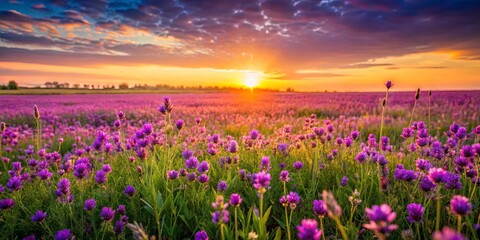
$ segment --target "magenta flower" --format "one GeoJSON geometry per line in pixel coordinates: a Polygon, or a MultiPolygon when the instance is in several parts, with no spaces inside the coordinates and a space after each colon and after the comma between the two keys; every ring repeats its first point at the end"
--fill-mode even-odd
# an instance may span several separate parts
{"type": "Polygon", "coordinates": [[[173,170],[169,170],[167,173],[168,179],[173,180],[177,179],[179,175],[178,172],[179,171],[173,170]]]}
{"type": "Polygon", "coordinates": [[[285,182],[289,182],[290,178],[289,177],[289,172],[286,170],[284,170],[280,172],[280,178],[279,176],[280,181],[285,182]]]}
{"type": "Polygon", "coordinates": [[[375,205],[371,208],[367,208],[365,209],[367,216],[371,221],[367,224],[362,225],[367,229],[372,231],[378,236],[387,236],[394,230],[398,228],[398,226],[394,224],[391,224],[396,217],[396,213],[391,210],[390,206],[386,204],[379,205],[375,205]]]}
{"type": "Polygon", "coordinates": [[[455,195],[451,200],[450,203],[450,207],[453,214],[463,216],[470,213],[472,209],[472,205],[469,200],[469,199],[463,196],[459,195],[455,195]]]}
{"type": "Polygon", "coordinates": [[[467,240],[467,238],[461,234],[450,228],[445,226],[446,227],[443,227],[442,231],[435,231],[433,234],[433,240],[467,240]]]}
{"type": "Polygon", "coordinates": [[[261,171],[256,174],[255,180],[253,185],[260,193],[264,193],[269,186],[270,185],[271,175],[268,173],[261,171]]]}
{"type": "Polygon", "coordinates": [[[317,240],[321,239],[322,231],[318,229],[318,225],[315,219],[304,219],[301,221],[301,225],[297,226],[296,227],[298,231],[297,235],[299,239],[304,240],[317,240]]]}
{"type": "Polygon", "coordinates": [[[239,194],[233,193],[232,195],[231,193],[230,199],[230,203],[232,206],[236,206],[236,207],[240,205],[243,200],[239,194]]]}

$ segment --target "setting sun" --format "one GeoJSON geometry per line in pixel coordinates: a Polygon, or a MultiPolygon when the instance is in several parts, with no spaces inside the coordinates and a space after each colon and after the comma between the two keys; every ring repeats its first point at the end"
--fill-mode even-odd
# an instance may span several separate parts
{"type": "Polygon", "coordinates": [[[244,85],[250,88],[254,88],[258,86],[259,84],[260,79],[262,75],[262,73],[256,72],[249,72],[245,74],[244,85]]]}

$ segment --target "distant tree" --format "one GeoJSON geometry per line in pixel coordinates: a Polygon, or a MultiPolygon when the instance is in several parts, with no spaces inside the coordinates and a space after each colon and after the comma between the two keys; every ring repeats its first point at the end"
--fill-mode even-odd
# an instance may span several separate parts
{"type": "Polygon", "coordinates": [[[289,87],[285,90],[288,92],[295,92],[295,90],[293,88],[289,87]]]}
{"type": "Polygon", "coordinates": [[[46,88],[51,88],[52,87],[52,83],[51,82],[47,82],[44,84],[46,88]]]}
{"type": "Polygon", "coordinates": [[[8,88],[6,85],[2,85],[1,84],[0,89],[5,90],[9,89],[8,88]]]}
{"type": "Polygon", "coordinates": [[[17,90],[18,88],[18,84],[14,81],[12,80],[8,82],[7,87],[8,89],[13,90],[17,90]]]}
{"type": "Polygon", "coordinates": [[[64,83],[63,84],[64,89],[65,88],[69,88],[70,84],[66,82],[64,83]]]}
{"type": "Polygon", "coordinates": [[[120,89],[128,89],[129,87],[128,83],[120,83],[118,87],[120,89]]]}
{"type": "Polygon", "coordinates": [[[56,88],[60,88],[60,84],[56,81],[55,81],[53,82],[52,83],[53,87],[56,88]]]}
{"type": "Polygon", "coordinates": [[[78,83],[74,84],[73,85],[72,84],[73,88],[77,89],[80,88],[80,84],[76,84],[78,83]]]}

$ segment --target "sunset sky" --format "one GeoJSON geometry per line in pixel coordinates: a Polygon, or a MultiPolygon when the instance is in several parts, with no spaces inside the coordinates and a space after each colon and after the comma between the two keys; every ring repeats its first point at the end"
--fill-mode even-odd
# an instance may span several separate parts
{"type": "Polygon", "coordinates": [[[87,84],[146,84],[242,86],[251,85],[282,89],[289,87],[302,91],[372,91],[383,90],[385,80],[393,80],[396,90],[429,89],[480,89],[480,0],[474,0],[404,0],[354,0],[346,1],[324,0],[320,1],[306,0],[133,0],[112,1],[102,0],[57,0],[43,1],[1,0],[0,5],[0,84],[13,79],[23,86],[33,86],[52,81],[87,84]]]}

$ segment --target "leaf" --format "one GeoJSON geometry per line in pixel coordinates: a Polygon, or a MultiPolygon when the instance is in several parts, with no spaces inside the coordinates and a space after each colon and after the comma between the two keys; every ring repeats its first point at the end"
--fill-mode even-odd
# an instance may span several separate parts
{"type": "Polygon", "coordinates": [[[146,200],[142,199],[140,199],[145,205],[144,207],[149,213],[153,215],[154,213],[153,208],[146,200]]]}
{"type": "Polygon", "coordinates": [[[274,239],[275,240],[281,240],[282,232],[281,233],[281,228],[279,227],[277,227],[276,233],[274,239]]]}

